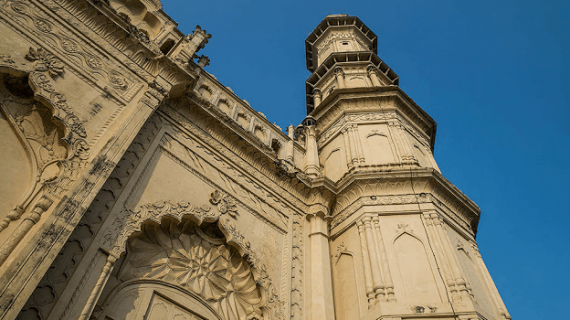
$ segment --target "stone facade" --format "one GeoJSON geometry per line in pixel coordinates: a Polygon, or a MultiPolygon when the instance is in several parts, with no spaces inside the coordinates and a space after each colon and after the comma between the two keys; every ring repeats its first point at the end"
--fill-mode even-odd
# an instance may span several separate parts
{"type": "Polygon", "coordinates": [[[306,82],[308,115],[300,125],[284,132],[204,70],[209,59],[196,53],[207,44],[210,35],[198,26],[190,36],[181,33],[156,0],[0,0],[0,146],[0,319],[99,320],[144,319],[494,319],[511,319],[478,251],[475,239],[480,209],[441,175],[433,156],[436,123],[398,87],[398,76],[376,55],[376,35],[357,18],[344,15],[327,16],[306,40],[307,68],[313,73],[306,82]]]}

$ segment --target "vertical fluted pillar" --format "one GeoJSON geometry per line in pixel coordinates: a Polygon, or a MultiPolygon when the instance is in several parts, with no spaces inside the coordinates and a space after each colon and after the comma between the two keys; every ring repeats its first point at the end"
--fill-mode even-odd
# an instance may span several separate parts
{"type": "Polygon", "coordinates": [[[91,293],[86,303],[78,320],[88,320],[94,308],[96,303],[99,298],[104,287],[110,275],[116,261],[116,257],[109,255],[98,279],[96,284],[91,293]]]}
{"type": "Polygon", "coordinates": [[[376,300],[375,299],[373,287],[373,282],[372,277],[370,260],[368,251],[368,247],[366,243],[366,237],[362,221],[357,221],[358,233],[359,233],[364,269],[364,275],[366,291],[369,306],[375,304],[376,300]]]}
{"type": "Polygon", "coordinates": [[[351,162],[353,166],[358,167],[359,161],[359,157],[354,137],[353,128],[350,124],[347,128],[348,139],[349,141],[351,153],[351,162]]]}
{"type": "Polygon", "coordinates": [[[0,266],[4,263],[10,254],[20,242],[27,234],[32,227],[40,220],[42,214],[53,204],[53,200],[43,196],[36,204],[32,210],[27,214],[25,216],[21,223],[5,242],[4,242],[0,248],[0,266]]]}
{"type": "Polygon", "coordinates": [[[342,129],[342,133],[344,142],[346,159],[347,165],[349,169],[353,168],[354,166],[352,161],[352,157],[351,146],[348,134],[348,127],[347,129],[346,127],[342,129]]]}
{"type": "Polygon", "coordinates": [[[389,123],[388,121],[388,130],[392,139],[394,143],[395,148],[395,152],[397,156],[398,159],[403,162],[403,158],[402,153],[403,155],[401,143],[399,136],[396,134],[395,123],[394,121],[390,121],[389,123]]]}
{"type": "Polygon", "coordinates": [[[373,287],[375,298],[380,300],[384,300],[386,296],[385,289],[380,269],[380,261],[377,252],[376,244],[374,240],[373,228],[372,227],[371,219],[368,215],[362,219],[364,227],[367,243],[369,256],[370,256],[371,270],[373,281],[373,287]]]}
{"type": "Polygon", "coordinates": [[[310,234],[309,232],[310,260],[310,284],[310,297],[311,315],[310,319],[321,320],[331,320],[335,319],[334,308],[332,281],[332,274],[330,260],[330,254],[327,222],[322,214],[308,214],[310,234]]]}
{"type": "Polygon", "coordinates": [[[411,147],[411,144],[407,138],[403,128],[401,124],[396,122],[392,124],[393,131],[398,138],[400,147],[401,154],[401,158],[403,163],[418,163],[413,154],[413,151],[411,147]]]}
{"type": "Polygon", "coordinates": [[[357,148],[359,155],[359,159],[360,165],[364,165],[365,163],[365,157],[361,141],[358,129],[358,125],[354,124],[353,127],[354,137],[357,148]]]}
{"type": "Polygon", "coordinates": [[[460,267],[457,255],[447,235],[443,226],[443,222],[437,213],[432,213],[431,215],[435,228],[437,234],[443,246],[445,252],[448,257],[451,269],[457,288],[461,295],[461,299],[470,299],[470,296],[467,283],[463,274],[460,267]]]}
{"type": "Polygon", "coordinates": [[[340,89],[345,88],[344,76],[344,72],[341,67],[336,67],[334,70],[335,77],[338,85],[339,90],[340,89]]]}
{"type": "Polygon", "coordinates": [[[510,320],[511,318],[501,297],[496,286],[493,281],[491,276],[483,260],[477,245],[474,241],[470,241],[471,245],[475,253],[477,265],[483,276],[485,284],[489,289],[493,298],[495,304],[503,320],[510,320]]]}
{"type": "Polygon", "coordinates": [[[379,216],[375,215],[372,219],[374,227],[375,243],[376,241],[378,251],[378,255],[381,261],[382,271],[386,292],[386,297],[387,301],[396,301],[394,290],[394,286],[390,269],[388,262],[386,251],[379,223],[379,216]]]}
{"type": "Polygon", "coordinates": [[[375,66],[371,65],[370,64],[367,68],[367,71],[370,79],[373,85],[378,87],[381,86],[377,73],[377,69],[375,66]]]}
{"type": "Polygon", "coordinates": [[[435,254],[436,258],[439,262],[438,264],[441,270],[445,280],[447,286],[452,298],[454,301],[459,299],[459,293],[452,275],[449,265],[449,260],[446,256],[445,252],[443,248],[440,240],[436,233],[436,232],[431,214],[432,213],[426,212],[422,215],[426,225],[426,231],[429,238],[433,240],[431,241],[435,248],[435,254]]]}

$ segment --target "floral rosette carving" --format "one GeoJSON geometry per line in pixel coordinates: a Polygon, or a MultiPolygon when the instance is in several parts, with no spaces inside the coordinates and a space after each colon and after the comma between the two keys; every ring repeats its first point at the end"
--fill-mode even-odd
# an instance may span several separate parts
{"type": "Polygon", "coordinates": [[[60,60],[50,53],[41,48],[35,49],[31,47],[25,57],[27,60],[34,61],[33,66],[36,71],[47,71],[53,77],[60,75],[64,72],[64,65],[61,60],[60,60]]]}
{"type": "MultiPolygon", "coordinates": [[[[124,280],[135,278],[152,278],[167,281],[187,288],[201,295],[226,317],[234,319],[261,319],[267,315],[268,319],[284,319],[284,310],[285,302],[279,297],[265,266],[252,250],[250,242],[239,232],[235,225],[225,219],[220,219],[223,210],[214,210],[208,205],[198,206],[182,201],[175,204],[167,200],[142,205],[135,210],[126,210],[113,223],[106,233],[103,244],[114,255],[118,257],[125,252],[127,243],[134,243],[140,236],[128,240],[133,233],[143,235],[150,229],[168,233],[177,238],[167,241],[162,237],[147,237],[146,244],[154,247],[156,262],[143,258],[150,250],[128,249],[134,255],[128,258],[135,262],[123,274],[124,280]],[[192,229],[180,226],[190,223],[198,230],[203,223],[216,223],[228,245],[220,245],[220,240],[212,240],[201,232],[183,235],[192,229]],[[162,220],[167,215],[181,222],[183,217],[190,218],[173,229],[174,225],[165,228],[162,224],[169,224],[168,220],[162,220]],[[142,224],[146,221],[152,221],[158,224],[142,224]]],[[[224,202],[225,197],[220,191],[214,191],[211,195],[210,203],[218,205],[223,204],[227,210],[236,206],[230,201],[224,202]]]]}
{"type": "Polygon", "coordinates": [[[216,190],[211,193],[210,203],[217,205],[219,210],[221,214],[227,214],[234,218],[238,215],[237,208],[236,204],[234,199],[227,195],[222,194],[220,191],[216,190]]]}
{"type": "Polygon", "coordinates": [[[125,259],[126,265],[120,276],[122,280],[141,279],[156,279],[183,287],[199,295],[204,299],[225,319],[236,319],[245,320],[262,318],[263,293],[255,281],[251,266],[239,253],[234,247],[226,245],[222,239],[212,239],[203,235],[203,231],[191,222],[182,222],[166,221],[159,225],[143,225],[140,234],[127,240],[129,252],[125,259]]]}

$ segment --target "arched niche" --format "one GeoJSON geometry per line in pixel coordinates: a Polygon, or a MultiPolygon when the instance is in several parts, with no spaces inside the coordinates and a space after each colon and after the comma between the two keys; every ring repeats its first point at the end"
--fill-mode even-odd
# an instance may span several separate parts
{"type": "Polygon", "coordinates": [[[198,91],[202,96],[204,99],[209,101],[213,94],[210,88],[204,85],[202,85],[198,90],[198,91]]]}
{"type": "Polygon", "coordinates": [[[406,297],[407,302],[413,304],[438,303],[442,302],[440,296],[424,243],[415,235],[409,232],[401,232],[393,241],[394,251],[396,254],[396,260],[398,264],[398,269],[406,297]]]}
{"type": "MultiPolygon", "coordinates": [[[[167,201],[145,204],[133,211],[127,210],[118,215],[108,231],[111,235],[103,245],[116,256],[124,256],[115,278],[120,282],[151,279],[177,286],[194,293],[202,299],[224,319],[272,319],[269,315],[281,314],[281,301],[264,265],[253,251],[250,244],[231,221],[236,207],[231,198],[218,191],[213,191],[210,201],[216,208],[205,205],[198,207],[186,202],[172,203],[167,201]]],[[[109,281],[107,285],[113,285],[114,281],[109,281]]]]}
{"type": "Polygon", "coordinates": [[[368,147],[368,151],[370,155],[370,160],[366,162],[368,162],[371,164],[385,164],[394,163],[395,159],[390,142],[389,137],[382,133],[372,133],[366,136],[366,142],[368,147]]]}
{"type": "Polygon", "coordinates": [[[139,28],[147,31],[151,40],[157,36],[163,24],[157,17],[156,11],[162,7],[159,0],[155,3],[149,3],[148,1],[134,0],[110,0],[109,4],[115,11],[128,19],[130,23],[139,28]]]}
{"type": "Polygon", "coordinates": [[[344,249],[336,254],[333,265],[334,279],[333,283],[335,291],[336,312],[335,312],[338,319],[345,319],[358,318],[362,317],[362,313],[360,309],[361,303],[360,299],[359,276],[357,265],[353,253],[344,249]]]}
{"type": "Polygon", "coordinates": [[[34,61],[31,65],[27,63],[16,64],[9,55],[1,55],[0,64],[0,130],[2,153],[0,160],[3,165],[0,171],[0,181],[9,181],[0,188],[0,232],[10,227],[11,222],[19,219],[31,203],[45,192],[61,195],[85,165],[89,154],[86,131],[80,119],[76,116],[63,95],[56,91],[48,75],[54,78],[63,73],[64,64],[41,49],[31,49],[25,59],[34,61]],[[51,59],[49,66],[44,60],[51,59]]]}
{"type": "Polygon", "coordinates": [[[338,181],[346,172],[347,165],[346,160],[346,156],[344,155],[344,151],[340,148],[336,148],[331,151],[325,160],[325,175],[333,181],[338,181]]]}
{"type": "Polygon", "coordinates": [[[223,112],[227,114],[229,114],[231,109],[229,102],[225,99],[220,99],[218,103],[218,108],[223,112]]]}
{"type": "MultiPolygon", "coordinates": [[[[179,308],[175,304],[164,306],[163,311],[151,311],[157,306],[152,304],[155,300],[173,301],[178,298],[193,299],[202,302],[202,305],[213,311],[206,319],[236,319],[243,320],[256,318],[261,319],[264,302],[263,291],[257,283],[253,273],[253,268],[236,247],[228,244],[224,234],[215,222],[198,225],[186,216],[180,220],[166,216],[158,223],[151,221],[144,222],[139,231],[132,234],[127,241],[127,250],[116,278],[122,282],[152,280],[163,285],[178,288],[179,292],[172,297],[164,294],[151,299],[147,291],[136,294],[134,289],[124,294],[136,295],[130,298],[120,296],[110,299],[111,303],[103,307],[105,314],[119,314],[121,319],[139,319],[138,314],[159,313],[167,317],[158,317],[157,319],[174,319],[169,312],[164,311],[179,308]],[[134,301],[130,305],[122,304],[112,307],[112,302],[122,299],[134,301]]],[[[190,314],[196,310],[181,310],[180,314],[186,313],[190,314]]]]}

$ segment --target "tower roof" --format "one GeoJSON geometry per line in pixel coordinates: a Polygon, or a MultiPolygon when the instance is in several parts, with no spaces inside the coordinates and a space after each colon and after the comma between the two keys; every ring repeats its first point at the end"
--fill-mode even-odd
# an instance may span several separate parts
{"type": "Polygon", "coordinates": [[[306,59],[307,69],[312,72],[318,67],[315,45],[328,29],[338,27],[342,27],[353,26],[358,31],[373,44],[370,49],[377,55],[377,36],[357,17],[344,14],[327,15],[324,20],[319,24],[307,38],[305,42],[306,52],[306,59]]]}

